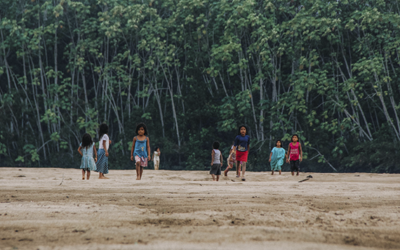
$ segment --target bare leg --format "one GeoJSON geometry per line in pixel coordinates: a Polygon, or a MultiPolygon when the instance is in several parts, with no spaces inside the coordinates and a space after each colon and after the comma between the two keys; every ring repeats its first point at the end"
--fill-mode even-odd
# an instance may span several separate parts
{"type": "Polygon", "coordinates": [[[299,176],[299,171],[297,171],[297,176],[299,176]]]}
{"type": "Polygon", "coordinates": [[[140,161],[139,161],[137,162],[136,163],[136,172],[137,176],[136,180],[140,180],[140,161]]]}
{"type": "Polygon", "coordinates": [[[281,175],[281,170],[279,170],[279,175],[281,175]]]}
{"type": "Polygon", "coordinates": [[[238,171],[240,163],[237,161],[236,162],[236,176],[238,176],[240,172],[238,171]]]}
{"type": "Polygon", "coordinates": [[[82,180],[85,180],[85,171],[86,170],[82,169],[82,180]]]}
{"type": "Polygon", "coordinates": [[[241,168],[241,164],[240,161],[236,161],[236,176],[239,177],[240,177],[241,168]]]}
{"type": "Polygon", "coordinates": [[[90,171],[89,169],[87,172],[87,178],[85,179],[89,180],[91,172],[90,171]]]}
{"type": "Polygon", "coordinates": [[[291,172],[292,176],[294,176],[294,171],[291,172]]]}
{"type": "Polygon", "coordinates": [[[227,174],[229,171],[229,170],[233,168],[233,165],[229,163],[225,171],[224,172],[224,176],[227,176],[227,174]]]}
{"type": "Polygon", "coordinates": [[[271,175],[274,175],[274,171],[273,169],[271,175]]]}
{"type": "Polygon", "coordinates": [[[245,176],[246,166],[246,162],[243,162],[242,165],[242,177],[244,180],[245,176]]]}
{"type": "Polygon", "coordinates": [[[215,181],[215,176],[216,175],[212,174],[211,173],[213,181],[215,181]]]}
{"type": "Polygon", "coordinates": [[[143,168],[144,167],[140,166],[140,180],[141,180],[143,173],[143,168]]]}
{"type": "Polygon", "coordinates": [[[216,181],[220,181],[219,180],[220,175],[217,175],[216,177],[216,181]]]}

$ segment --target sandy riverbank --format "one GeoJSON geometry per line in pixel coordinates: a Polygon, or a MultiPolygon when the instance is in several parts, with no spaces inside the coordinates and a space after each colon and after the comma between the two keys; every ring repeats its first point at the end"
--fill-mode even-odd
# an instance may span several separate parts
{"type": "Polygon", "coordinates": [[[80,169],[58,169],[0,168],[0,249],[268,249],[400,249],[400,174],[326,174],[310,173],[314,178],[302,183],[297,182],[307,176],[293,177],[286,173],[281,176],[264,173],[248,172],[246,183],[234,179],[234,173],[228,178],[223,177],[219,183],[213,182],[206,171],[161,171],[145,170],[142,181],[136,181],[135,170],[111,170],[107,180],[98,180],[94,174],[89,181],[82,181],[80,169]]]}

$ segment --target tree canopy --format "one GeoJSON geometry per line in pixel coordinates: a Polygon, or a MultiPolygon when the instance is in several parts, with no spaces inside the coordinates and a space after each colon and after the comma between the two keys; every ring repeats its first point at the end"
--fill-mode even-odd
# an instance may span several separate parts
{"type": "Polygon", "coordinates": [[[270,169],[267,162],[269,154],[277,139],[283,139],[285,149],[293,133],[299,134],[305,153],[303,168],[308,171],[339,171],[400,172],[398,148],[400,140],[399,102],[400,96],[400,7],[398,1],[370,0],[341,0],[337,1],[315,0],[156,0],[0,0],[0,101],[0,158],[3,166],[44,166],[77,167],[80,159],[77,150],[83,133],[88,132],[95,137],[99,123],[106,122],[110,127],[109,137],[114,141],[110,151],[110,166],[115,169],[129,166],[129,152],[137,123],[142,121],[147,124],[152,147],[160,146],[162,152],[161,167],[169,169],[203,169],[210,160],[213,140],[221,141],[222,152],[225,158],[240,124],[247,124],[252,141],[248,169],[257,171],[270,169]]]}

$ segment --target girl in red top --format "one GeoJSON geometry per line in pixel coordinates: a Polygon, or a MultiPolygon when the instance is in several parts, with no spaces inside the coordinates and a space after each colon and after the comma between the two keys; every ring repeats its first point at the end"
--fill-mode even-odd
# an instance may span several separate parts
{"type": "Polygon", "coordinates": [[[291,141],[292,141],[289,145],[289,147],[286,155],[287,163],[291,162],[290,163],[292,176],[293,176],[295,171],[297,171],[297,176],[299,175],[299,171],[300,169],[299,164],[302,160],[303,157],[301,144],[300,144],[298,135],[296,134],[295,133],[292,137],[291,141]]]}

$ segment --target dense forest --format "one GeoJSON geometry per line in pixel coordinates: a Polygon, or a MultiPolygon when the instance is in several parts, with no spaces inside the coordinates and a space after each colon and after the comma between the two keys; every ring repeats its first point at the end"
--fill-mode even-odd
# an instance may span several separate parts
{"type": "Polygon", "coordinates": [[[269,170],[268,156],[277,139],[283,139],[286,148],[293,133],[299,134],[304,150],[303,171],[331,171],[400,172],[399,144],[400,140],[400,8],[399,1],[371,0],[301,0],[79,0],[0,0],[0,101],[0,166],[79,167],[80,159],[77,150],[83,133],[87,132],[95,136],[99,124],[105,122],[110,126],[109,135],[112,141],[109,164],[111,169],[130,168],[129,153],[136,126],[139,122],[147,123],[152,150],[158,145],[161,149],[161,169],[203,169],[209,165],[213,140],[219,140],[225,159],[240,124],[248,125],[251,142],[248,169],[255,171],[269,170]]]}

